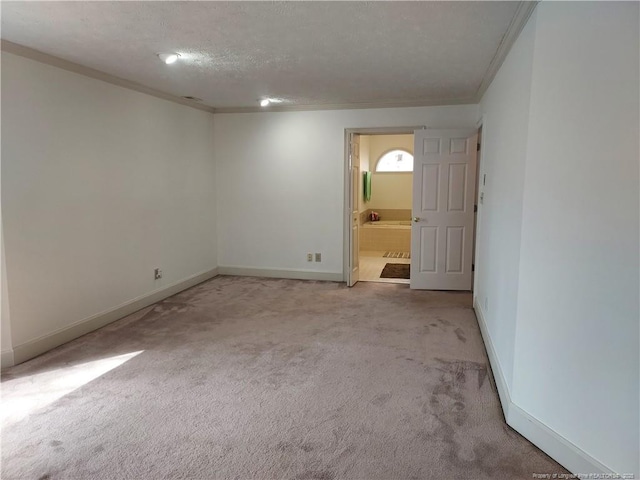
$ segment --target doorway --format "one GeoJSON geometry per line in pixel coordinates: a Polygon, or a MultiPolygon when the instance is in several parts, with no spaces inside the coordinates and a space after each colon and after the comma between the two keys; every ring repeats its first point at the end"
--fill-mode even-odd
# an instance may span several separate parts
{"type": "Polygon", "coordinates": [[[476,188],[478,179],[476,175],[478,134],[477,128],[449,129],[410,128],[346,129],[345,134],[345,278],[350,287],[360,280],[400,283],[408,283],[415,289],[448,290],[472,290],[473,259],[475,239],[476,188]],[[408,184],[393,193],[387,192],[389,184],[401,182],[402,175],[408,184]],[[397,203],[383,204],[376,200],[375,191],[381,192],[380,201],[386,196],[397,203]],[[388,267],[401,270],[390,275],[383,274],[388,267]],[[397,168],[410,157],[410,168],[397,168]],[[409,243],[400,240],[403,227],[409,243]],[[380,239],[391,243],[378,243],[380,239]],[[407,204],[401,203],[404,195],[407,204]]]}
{"type": "Polygon", "coordinates": [[[360,281],[409,284],[410,280],[412,184],[414,137],[412,134],[389,134],[359,135],[356,143],[359,147],[360,176],[358,202],[360,220],[359,245],[360,281]]]}
{"type": "Polygon", "coordinates": [[[368,281],[410,284],[408,276],[410,261],[411,209],[412,171],[402,171],[408,160],[413,160],[413,132],[423,126],[347,129],[345,135],[345,245],[344,251],[345,279],[350,287],[359,281],[368,281]]]}

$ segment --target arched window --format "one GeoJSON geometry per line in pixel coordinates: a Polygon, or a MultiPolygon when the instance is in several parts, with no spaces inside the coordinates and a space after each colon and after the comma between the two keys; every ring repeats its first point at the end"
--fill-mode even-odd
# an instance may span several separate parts
{"type": "Polygon", "coordinates": [[[394,149],[382,155],[376,165],[376,172],[412,172],[414,159],[413,155],[404,150],[398,149],[394,149]]]}

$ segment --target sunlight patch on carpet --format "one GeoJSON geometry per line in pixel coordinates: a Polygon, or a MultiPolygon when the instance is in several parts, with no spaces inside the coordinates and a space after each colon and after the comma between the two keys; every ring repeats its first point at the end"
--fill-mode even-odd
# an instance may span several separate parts
{"type": "Polygon", "coordinates": [[[143,352],[143,350],[101,359],[35,374],[24,376],[9,380],[3,381],[1,424],[4,428],[25,418],[95,379],[116,368],[143,352]],[[6,389],[10,385],[12,389],[6,389]]]}

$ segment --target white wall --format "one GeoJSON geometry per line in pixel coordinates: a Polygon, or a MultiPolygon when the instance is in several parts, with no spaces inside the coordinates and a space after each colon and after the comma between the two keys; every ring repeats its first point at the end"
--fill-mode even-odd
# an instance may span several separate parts
{"type": "Polygon", "coordinates": [[[535,17],[524,28],[502,66],[482,99],[483,131],[479,189],[485,196],[478,209],[476,266],[474,294],[480,303],[508,388],[512,386],[519,270],[521,218],[527,139],[529,103],[535,28],[535,17]],[[487,180],[483,186],[483,177],[487,180]]]}
{"type": "Polygon", "coordinates": [[[397,148],[406,150],[413,154],[414,147],[413,140],[413,135],[371,135],[370,140],[370,150],[372,178],[372,193],[368,208],[377,209],[412,209],[412,195],[413,185],[411,173],[375,173],[376,163],[384,153],[397,148]]]}
{"type": "Polygon", "coordinates": [[[523,216],[518,315],[513,398],[521,407],[604,464],[622,473],[639,472],[639,413],[639,213],[639,21],[638,3],[596,2],[543,4],[539,6],[533,72],[523,216]]]}
{"type": "Polygon", "coordinates": [[[220,267],[232,267],[330,273],[341,279],[343,274],[344,186],[344,136],[346,128],[402,126],[463,127],[475,126],[478,118],[478,105],[465,106],[329,111],[245,113],[215,115],[214,146],[217,169],[219,260],[220,267]],[[323,263],[306,263],[306,252],[322,252],[323,263]]]}
{"type": "Polygon", "coordinates": [[[215,172],[212,143],[213,115],[135,92],[4,52],[2,56],[2,206],[11,327],[14,350],[39,338],[48,336],[117,306],[216,267],[216,243],[215,172]],[[153,277],[153,267],[163,268],[164,278],[156,282],[153,277]]]}
{"type": "Polygon", "coordinates": [[[488,299],[488,308],[479,309],[488,331],[487,343],[494,348],[499,361],[494,367],[504,375],[512,404],[507,420],[575,473],[610,471],[640,475],[639,454],[639,248],[639,42],[638,3],[609,2],[541,2],[481,103],[484,116],[482,173],[487,173],[484,205],[480,207],[476,293],[480,306],[488,299]]]}

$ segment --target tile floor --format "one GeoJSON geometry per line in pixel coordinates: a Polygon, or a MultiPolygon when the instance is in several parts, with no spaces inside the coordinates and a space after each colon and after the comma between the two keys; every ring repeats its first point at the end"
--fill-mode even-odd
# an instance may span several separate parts
{"type": "Polygon", "coordinates": [[[410,263],[410,259],[396,258],[384,258],[383,255],[386,252],[378,251],[360,251],[360,272],[359,281],[367,281],[389,283],[409,284],[410,280],[406,279],[380,278],[380,275],[386,263],[410,263]]]}

